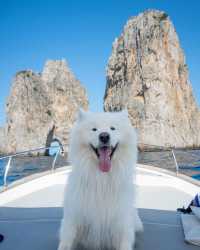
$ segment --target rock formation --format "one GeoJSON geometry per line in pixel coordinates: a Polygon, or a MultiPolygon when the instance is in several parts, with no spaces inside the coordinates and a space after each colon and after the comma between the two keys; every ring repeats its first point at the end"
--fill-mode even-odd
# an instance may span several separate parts
{"type": "Polygon", "coordinates": [[[68,138],[69,130],[74,120],[78,108],[82,107],[87,110],[88,103],[85,89],[81,85],[69,68],[64,60],[60,61],[47,61],[42,73],[35,73],[29,70],[18,72],[15,77],[7,104],[7,122],[5,131],[7,142],[6,149],[6,153],[16,152],[39,147],[44,146],[48,144],[47,140],[50,134],[52,138],[58,138],[62,144],[68,143],[68,138]]]}
{"type": "Polygon", "coordinates": [[[2,127],[0,127],[0,156],[4,150],[5,145],[6,141],[5,138],[6,140],[5,135],[5,129],[2,127]]]}
{"type": "Polygon", "coordinates": [[[187,147],[200,146],[200,114],[193,95],[191,85],[188,78],[188,71],[183,51],[180,46],[179,40],[174,27],[167,14],[161,11],[150,10],[130,19],[125,26],[122,34],[113,42],[112,54],[109,60],[107,71],[107,83],[104,100],[104,110],[109,111],[119,110],[127,106],[133,125],[138,129],[139,135],[139,143],[163,146],[187,147]]]}

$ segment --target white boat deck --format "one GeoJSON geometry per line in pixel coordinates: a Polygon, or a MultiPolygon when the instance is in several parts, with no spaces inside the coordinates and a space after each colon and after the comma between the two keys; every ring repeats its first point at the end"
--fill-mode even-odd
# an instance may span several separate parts
{"type": "MultiPolygon", "coordinates": [[[[71,169],[65,168],[54,173],[50,173],[46,175],[26,181],[19,181],[18,184],[0,194],[0,233],[4,234],[5,240],[0,245],[0,249],[7,250],[17,249],[22,250],[56,250],[58,243],[58,234],[60,222],[62,215],[62,202],[64,186],[67,177],[71,169]]],[[[194,246],[184,243],[183,231],[180,221],[180,215],[176,212],[176,208],[188,204],[195,194],[199,191],[199,187],[182,179],[152,170],[148,170],[141,167],[137,169],[137,178],[136,182],[138,194],[137,199],[137,205],[144,224],[144,233],[137,236],[136,250],[148,249],[161,250],[194,250],[198,248],[194,246]]]]}

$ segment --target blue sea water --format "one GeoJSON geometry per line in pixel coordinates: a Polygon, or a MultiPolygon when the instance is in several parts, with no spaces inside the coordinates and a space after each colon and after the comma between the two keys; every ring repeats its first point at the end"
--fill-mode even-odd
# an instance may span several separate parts
{"type": "Polygon", "coordinates": [[[200,171],[200,166],[194,166],[196,167],[191,166],[187,165],[189,166],[181,165],[180,164],[181,169],[188,170],[186,169],[191,170],[200,171]]]}
{"type": "Polygon", "coordinates": [[[0,163],[0,186],[3,185],[3,176],[4,168],[5,164],[6,164],[4,160],[1,160],[0,163]]]}
{"type": "MultiPolygon", "coordinates": [[[[15,167],[12,163],[10,169],[10,170],[8,174],[7,181],[7,183],[10,183],[27,175],[27,171],[28,172],[32,169],[33,172],[36,171],[35,167],[30,165],[27,165],[27,167],[25,170],[23,166],[20,170],[17,166],[15,169],[15,167]]],[[[4,175],[5,171],[5,167],[6,167],[8,161],[6,160],[0,160],[0,186],[2,186],[4,181],[3,180],[4,175]]]]}
{"type": "Polygon", "coordinates": [[[196,174],[198,175],[192,175],[192,179],[193,178],[197,180],[200,180],[200,174],[196,174]]]}
{"type": "MultiPolygon", "coordinates": [[[[13,158],[11,162],[9,172],[8,171],[7,183],[10,183],[14,181],[30,175],[44,171],[49,170],[52,168],[52,163],[54,159],[54,156],[47,157],[47,156],[34,157],[26,156],[28,157],[13,158]]],[[[0,186],[4,185],[3,184],[3,177],[5,172],[5,168],[7,164],[8,160],[0,160],[0,186]]],[[[60,167],[65,166],[69,164],[66,159],[66,157],[61,157],[60,155],[57,159],[56,163],[56,167],[60,167]]]]}
{"type": "MultiPolygon", "coordinates": [[[[179,168],[179,172],[186,175],[198,180],[200,180],[200,150],[194,149],[189,149],[185,150],[181,149],[175,149],[174,152],[179,168]]],[[[163,168],[174,172],[176,171],[176,167],[173,155],[171,150],[167,150],[169,151],[155,151],[143,152],[139,152],[138,158],[138,162],[142,164],[151,165],[159,168],[163,168]]]]}

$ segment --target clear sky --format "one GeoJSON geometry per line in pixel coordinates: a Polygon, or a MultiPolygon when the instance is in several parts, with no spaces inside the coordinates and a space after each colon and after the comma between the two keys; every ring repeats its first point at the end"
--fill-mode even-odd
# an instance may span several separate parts
{"type": "Polygon", "coordinates": [[[180,39],[181,45],[184,50],[186,55],[186,59],[190,72],[190,78],[198,103],[200,103],[200,18],[200,1],[196,0],[159,0],[101,0],[97,1],[93,0],[89,1],[85,0],[80,1],[60,0],[12,0],[0,1],[0,32],[1,36],[0,41],[0,126],[5,122],[5,107],[6,99],[9,93],[12,79],[17,71],[27,69],[31,69],[38,72],[42,70],[44,64],[47,59],[60,59],[65,58],[68,62],[72,70],[85,87],[88,93],[90,104],[90,109],[94,111],[101,111],[103,104],[103,98],[105,87],[105,68],[109,57],[111,53],[112,43],[116,37],[120,35],[124,25],[129,18],[147,9],[152,8],[166,11],[170,16],[175,26],[180,39]]]}

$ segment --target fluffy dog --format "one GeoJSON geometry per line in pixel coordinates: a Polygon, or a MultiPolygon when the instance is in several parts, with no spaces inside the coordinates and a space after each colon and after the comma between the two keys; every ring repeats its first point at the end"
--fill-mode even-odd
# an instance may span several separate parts
{"type": "Polygon", "coordinates": [[[72,130],[70,139],[69,158],[72,164],[72,171],[68,179],[65,190],[64,207],[64,217],[61,225],[59,250],[72,250],[79,244],[88,249],[101,249],[106,248],[120,250],[131,250],[135,242],[135,231],[142,231],[142,224],[135,207],[134,208],[135,198],[134,185],[133,185],[137,155],[137,146],[136,133],[130,122],[127,111],[111,113],[93,113],[80,110],[77,120],[72,130]]]}

